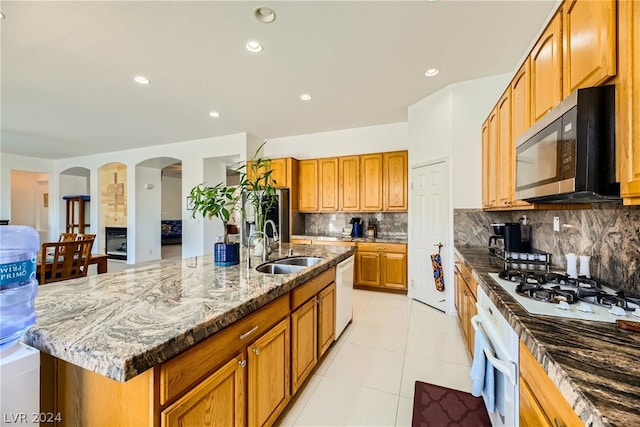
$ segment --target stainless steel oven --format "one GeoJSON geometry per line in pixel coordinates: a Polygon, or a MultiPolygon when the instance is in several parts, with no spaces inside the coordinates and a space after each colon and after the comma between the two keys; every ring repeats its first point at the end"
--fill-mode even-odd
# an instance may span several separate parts
{"type": "Polygon", "coordinates": [[[487,407],[492,426],[497,427],[517,427],[519,423],[519,343],[517,334],[480,286],[477,291],[477,305],[478,313],[471,320],[474,329],[485,335],[484,336],[490,347],[483,350],[487,361],[500,374],[495,376],[495,384],[496,392],[494,396],[487,396],[483,390],[483,398],[487,407]],[[504,414],[499,409],[498,399],[503,399],[504,414]],[[495,405],[487,405],[490,399],[496,401],[495,405]]]}

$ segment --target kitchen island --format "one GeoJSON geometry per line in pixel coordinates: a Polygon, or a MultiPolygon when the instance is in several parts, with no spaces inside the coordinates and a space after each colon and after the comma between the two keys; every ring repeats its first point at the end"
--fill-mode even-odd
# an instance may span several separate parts
{"type": "Polygon", "coordinates": [[[616,327],[615,323],[576,320],[530,314],[524,308],[490,277],[488,273],[498,273],[504,264],[488,252],[487,248],[456,248],[457,254],[470,266],[477,281],[516,332],[521,340],[586,426],[614,426],[623,427],[640,425],[640,364],[640,333],[623,330],[616,327]]]}
{"type": "MultiPolygon", "coordinates": [[[[216,368],[228,361],[220,355],[241,341],[245,348],[262,334],[269,335],[269,326],[282,324],[288,344],[289,318],[295,300],[307,301],[323,288],[316,283],[320,277],[324,286],[335,278],[335,266],[355,251],[349,247],[294,245],[282,244],[281,252],[270,255],[271,260],[284,257],[290,248],[295,256],[311,256],[323,258],[319,263],[293,274],[272,275],[257,272],[254,267],[261,262],[259,258],[252,259],[253,268],[247,269],[244,258],[238,266],[215,267],[211,255],[182,259],[171,259],[115,273],[94,276],[42,286],[36,299],[37,324],[25,335],[26,343],[53,357],[57,366],[52,368],[57,396],[51,400],[85,399],[76,405],[57,405],[75,413],[60,415],[72,425],[96,419],[84,416],[84,404],[91,406],[89,399],[101,399],[100,393],[112,394],[113,405],[104,404],[103,413],[109,416],[111,412],[136,410],[123,402],[134,394],[143,401],[142,417],[114,417],[111,422],[130,422],[137,425],[142,418],[145,425],[171,425],[159,414],[192,388],[182,384],[184,378],[191,376],[197,384],[212,371],[200,367],[214,359],[220,362],[209,362],[216,368]],[[247,318],[257,325],[238,338],[226,337],[235,325],[246,326],[247,318]],[[183,369],[175,361],[191,354],[199,359],[187,361],[188,368],[172,376],[177,367],[183,369]],[[219,335],[227,341],[217,343],[219,335]]],[[[244,347],[229,358],[248,353],[244,347]]],[[[106,418],[103,425],[111,423],[106,418]]]]}

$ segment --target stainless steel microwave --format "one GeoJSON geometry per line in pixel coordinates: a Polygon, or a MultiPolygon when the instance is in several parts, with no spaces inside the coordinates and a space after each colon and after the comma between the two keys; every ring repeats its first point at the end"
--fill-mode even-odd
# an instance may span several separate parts
{"type": "Polygon", "coordinates": [[[580,89],[575,91],[516,139],[516,198],[532,202],[557,203],[584,203],[619,200],[619,185],[616,181],[615,170],[615,87],[611,85],[580,89]]]}

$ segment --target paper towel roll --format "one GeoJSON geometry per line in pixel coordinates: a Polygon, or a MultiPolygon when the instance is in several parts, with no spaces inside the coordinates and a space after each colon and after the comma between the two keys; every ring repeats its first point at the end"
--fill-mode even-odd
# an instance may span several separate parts
{"type": "Polygon", "coordinates": [[[579,275],[581,276],[585,276],[586,278],[590,278],[590,256],[582,255],[583,256],[579,256],[580,263],[579,268],[579,275]]]}
{"type": "Polygon", "coordinates": [[[572,253],[569,253],[564,256],[566,256],[567,264],[567,275],[572,278],[577,278],[577,258],[576,254],[572,253]]]}

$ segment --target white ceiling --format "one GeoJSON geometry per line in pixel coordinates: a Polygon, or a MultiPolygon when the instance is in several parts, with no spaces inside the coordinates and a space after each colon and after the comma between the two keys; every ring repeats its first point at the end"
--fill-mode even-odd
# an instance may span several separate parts
{"type": "Polygon", "coordinates": [[[450,83],[513,71],[557,1],[336,1],[247,2],[243,1],[3,1],[0,6],[7,19],[1,20],[1,152],[55,159],[245,132],[269,138],[407,121],[407,107],[450,83]],[[252,13],[258,5],[271,6],[278,16],[270,25],[258,22],[252,13]],[[243,48],[248,39],[257,39],[265,45],[262,54],[251,54],[243,48]],[[142,73],[152,81],[147,87],[135,84],[131,78],[142,73]],[[434,78],[424,77],[424,70],[436,66],[442,72],[434,78]],[[305,91],[314,97],[306,103],[298,98],[305,91]],[[220,111],[220,119],[209,118],[210,110],[220,111]]]}

